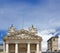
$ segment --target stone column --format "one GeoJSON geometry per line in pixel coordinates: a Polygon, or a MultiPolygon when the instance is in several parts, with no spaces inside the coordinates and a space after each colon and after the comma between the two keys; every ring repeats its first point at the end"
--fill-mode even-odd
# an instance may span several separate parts
{"type": "Polygon", "coordinates": [[[30,43],[28,43],[27,46],[27,53],[30,53],[30,43]]]}
{"type": "Polygon", "coordinates": [[[39,50],[39,43],[37,43],[36,48],[36,53],[40,53],[39,50]]]}
{"type": "Polygon", "coordinates": [[[5,42],[3,42],[3,52],[5,53],[5,42]]]}
{"type": "Polygon", "coordinates": [[[16,43],[15,46],[15,53],[18,53],[18,43],[16,43]]]}
{"type": "Polygon", "coordinates": [[[10,44],[6,43],[6,53],[9,53],[9,45],[10,44]]]}

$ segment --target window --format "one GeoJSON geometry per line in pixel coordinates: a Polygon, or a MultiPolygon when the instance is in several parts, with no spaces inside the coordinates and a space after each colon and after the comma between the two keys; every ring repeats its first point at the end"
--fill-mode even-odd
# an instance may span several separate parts
{"type": "Polygon", "coordinates": [[[55,41],[55,38],[52,40],[55,41]]]}
{"type": "Polygon", "coordinates": [[[34,53],[36,52],[32,52],[30,53],[34,53]]]}
{"type": "Polygon", "coordinates": [[[21,51],[20,53],[25,53],[25,51],[21,51]]]}
{"type": "Polygon", "coordinates": [[[16,53],[14,52],[9,52],[12,53],[16,53]]]}
{"type": "Polygon", "coordinates": [[[31,51],[31,53],[35,53],[35,51],[31,51]]]}
{"type": "Polygon", "coordinates": [[[53,50],[56,51],[58,50],[53,50]]]}

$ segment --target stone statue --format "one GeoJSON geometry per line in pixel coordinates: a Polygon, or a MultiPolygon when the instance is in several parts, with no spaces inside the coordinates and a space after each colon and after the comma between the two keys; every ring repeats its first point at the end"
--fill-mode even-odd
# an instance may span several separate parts
{"type": "Polygon", "coordinates": [[[37,28],[36,28],[32,25],[33,26],[29,28],[29,32],[33,34],[37,34],[37,28]]]}
{"type": "Polygon", "coordinates": [[[11,35],[15,33],[16,31],[16,29],[13,25],[13,23],[8,29],[8,34],[6,35],[11,35]]]}

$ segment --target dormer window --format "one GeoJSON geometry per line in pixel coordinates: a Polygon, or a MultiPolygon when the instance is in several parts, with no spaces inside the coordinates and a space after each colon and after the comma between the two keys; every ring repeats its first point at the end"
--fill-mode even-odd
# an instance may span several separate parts
{"type": "Polygon", "coordinates": [[[52,40],[55,41],[55,38],[52,40]]]}

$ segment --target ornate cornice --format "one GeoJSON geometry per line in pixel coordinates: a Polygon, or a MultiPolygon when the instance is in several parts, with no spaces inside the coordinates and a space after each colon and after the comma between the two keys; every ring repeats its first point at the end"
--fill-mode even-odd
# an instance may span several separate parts
{"type": "Polygon", "coordinates": [[[36,27],[35,29],[32,25],[31,29],[30,27],[29,30],[22,29],[20,30],[16,30],[15,27],[11,26],[8,31],[7,36],[3,37],[4,40],[9,40],[13,39],[11,40],[20,39],[32,39],[36,40],[34,39],[38,40],[42,40],[42,37],[38,36],[36,32],[37,32],[36,27]]]}

